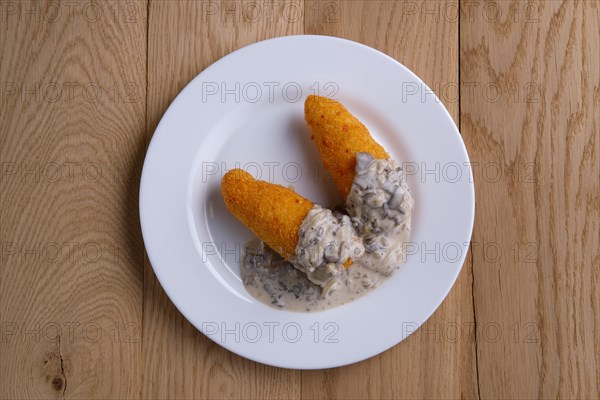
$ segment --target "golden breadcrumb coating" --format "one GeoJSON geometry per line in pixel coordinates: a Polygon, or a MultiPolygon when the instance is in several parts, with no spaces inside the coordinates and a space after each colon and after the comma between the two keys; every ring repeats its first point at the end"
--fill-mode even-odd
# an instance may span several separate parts
{"type": "Polygon", "coordinates": [[[222,179],[222,193],[227,207],[231,213],[255,234],[283,257],[289,260],[295,256],[295,251],[298,240],[298,234],[301,223],[313,207],[313,203],[290,189],[282,186],[254,179],[250,174],[240,169],[235,169],[226,173],[222,179]]]}
{"type": "Polygon", "coordinates": [[[309,95],[305,102],[305,118],[312,131],[312,137],[315,141],[325,167],[332,176],[339,190],[345,199],[349,193],[355,176],[356,160],[356,153],[361,152],[369,153],[378,159],[390,158],[388,154],[383,147],[374,140],[365,126],[346,109],[340,102],[321,96],[309,95]]]}

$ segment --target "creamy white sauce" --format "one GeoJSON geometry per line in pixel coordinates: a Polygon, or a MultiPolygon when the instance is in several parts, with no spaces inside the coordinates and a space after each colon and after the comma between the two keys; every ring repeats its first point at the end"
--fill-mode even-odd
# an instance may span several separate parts
{"type": "Polygon", "coordinates": [[[258,300],[275,308],[296,311],[306,312],[321,311],[345,304],[360,297],[374,288],[381,279],[381,275],[358,264],[354,264],[343,270],[336,278],[331,280],[330,286],[324,288],[310,281],[305,274],[293,266],[291,262],[285,260],[258,238],[246,244],[244,256],[241,268],[241,274],[244,286],[249,293],[258,300]]]}
{"type": "Polygon", "coordinates": [[[404,247],[410,236],[411,213],[414,203],[403,176],[402,169],[393,159],[378,160],[366,153],[357,153],[357,173],[346,203],[346,210],[350,216],[316,206],[311,210],[301,225],[295,259],[290,262],[285,260],[260,240],[251,241],[245,246],[241,274],[244,285],[252,296],[273,307],[293,311],[320,311],[348,303],[362,296],[376,287],[404,262],[404,247]],[[342,266],[349,259],[354,261],[347,269],[342,266]]]}
{"type": "Polygon", "coordinates": [[[305,273],[312,282],[321,286],[326,287],[343,274],[344,266],[348,259],[352,261],[356,260],[364,254],[364,247],[361,239],[357,236],[350,219],[347,215],[315,205],[309,212],[303,221],[298,231],[299,239],[296,248],[296,258],[291,262],[294,266],[305,273]]]}
{"type": "Polygon", "coordinates": [[[405,246],[410,236],[411,215],[414,203],[403,174],[401,166],[392,159],[379,160],[367,153],[358,153],[356,157],[356,175],[349,194],[346,200],[346,208],[359,235],[362,239],[365,247],[365,255],[361,258],[360,263],[384,275],[389,275],[403,263],[405,246]]]}

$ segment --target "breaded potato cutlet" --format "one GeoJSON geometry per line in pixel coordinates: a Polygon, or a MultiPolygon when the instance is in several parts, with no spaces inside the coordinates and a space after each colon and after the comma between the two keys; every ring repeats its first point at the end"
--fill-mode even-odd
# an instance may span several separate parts
{"type": "Polygon", "coordinates": [[[370,134],[367,128],[339,102],[322,96],[310,95],[306,98],[304,110],[306,121],[312,131],[312,138],[315,142],[325,167],[332,176],[337,187],[345,199],[349,193],[355,176],[356,162],[356,153],[361,152],[369,153],[378,159],[390,158],[388,154],[383,147],[376,142],[370,134]]]}
{"type": "Polygon", "coordinates": [[[222,193],[227,207],[233,215],[262,240],[283,257],[289,260],[293,259],[298,241],[298,234],[301,223],[315,204],[290,189],[282,186],[254,179],[252,175],[240,169],[233,169],[225,174],[222,179],[222,193]]]}

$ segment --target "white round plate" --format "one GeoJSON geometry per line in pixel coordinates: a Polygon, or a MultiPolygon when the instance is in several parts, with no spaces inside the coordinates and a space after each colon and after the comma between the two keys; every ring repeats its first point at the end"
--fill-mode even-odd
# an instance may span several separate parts
{"type": "Polygon", "coordinates": [[[456,280],[466,255],[474,221],[474,188],[466,149],[452,118],[438,99],[416,75],[389,56],[356,42],[325,36],[289,36],[259,42],[229,54],[200,73],[173,101],[154,133],[143,168],[140,192],[140,217],[146,249],[159,282],[178,309],[198,329],[221,346],[252,360],[280,367],[306,369],[334,367],[356,362],[390,349],[419,327],[439,306],[456,280]],[[297,193],[328,207],[342,202],[323,167],[303,117],[303,100],[312,93],[329,96],[340,101],[369,128],[373,135],[404,167],[415,201],[412,235],[405,264],[377,289],[349,304],[322,312],[304,313],[276,310],[255,300],[246,291],[240,279],[239,266],[243,245],[253,235],[226,210],[220,191],[220,179],[226,171],[239,166],[261,179],[296,188],[297,193]]]}

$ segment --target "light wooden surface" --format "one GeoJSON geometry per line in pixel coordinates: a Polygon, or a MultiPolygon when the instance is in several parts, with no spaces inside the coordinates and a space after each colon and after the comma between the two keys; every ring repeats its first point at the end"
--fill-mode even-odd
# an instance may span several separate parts
{"type": "Polygon", "coordinates": [[[0,398],[153,398],[254,398],[258,399],[369,398],[597,398],[600,391],[600,13],[596,1],[465,2],[447,1],[289,1],[258,2],[264,12],[257,18],[243,13],[248,2],[141,1],[105,2],[0,2],[0,398]],[[404,342],[374,358],[346,367],[321,371],[297,371],[274,368],[251,362],[224,350],[194,329],[175,309],[159,285],[144,254],[137,209],[139,176],[147,145],[162,114],[179,91],[199,72],[221,57],[245,45],[271,37],[301,33],[333,35],[361,42],[389,54],[419,75],[439,95],[460,128],[474,167],[477,208],[471,251],[451,293],[427,323],[404,342]]]}
{"type": "Polygon", "coordinates": [[[498,3],[499,14],[514,16],[507,23],[495,24],[479,18],[461,20],[460,57],[462,86],[469,85],[473,96],[461,95],[461,128],[472,160],[482,163],[475,171],[477,218],[472,240],[480,245],[472,248],[480,394],[482,398],[597,398],[600,392],[600,154],[600,31],[598,2],[547,1],[523,5],[511,13],[509,2],[498,3]],[[492,82],[496,89],[483,89],[492,82]],[[497,341],[495,327],[502,335],[497,341]],[[476,88],[472,82],[482,83],[476,88]]]}

